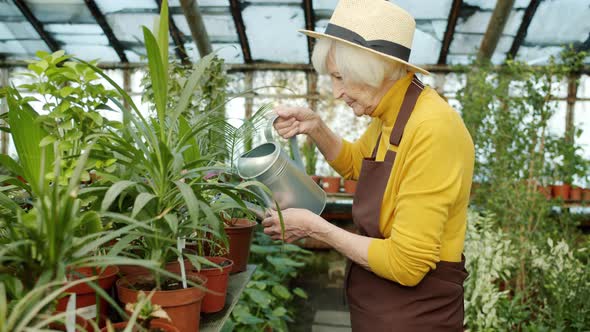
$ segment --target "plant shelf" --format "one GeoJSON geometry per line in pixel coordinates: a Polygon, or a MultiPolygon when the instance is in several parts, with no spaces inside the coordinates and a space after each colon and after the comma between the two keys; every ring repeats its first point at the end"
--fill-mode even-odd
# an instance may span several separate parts
{"type": "Polygon", "coordinates": [[[232,312],[247,284],[250,280],[256,268],[257,265],[249,264],[246,271],[234,274],[229,276],[229,280],[225,305],[223,310],[219,312],[209,314],[205,313],[201,313],[200,327],[198,331],[205,332],[216,332],[221,331],[222,328],[232,312]]]}

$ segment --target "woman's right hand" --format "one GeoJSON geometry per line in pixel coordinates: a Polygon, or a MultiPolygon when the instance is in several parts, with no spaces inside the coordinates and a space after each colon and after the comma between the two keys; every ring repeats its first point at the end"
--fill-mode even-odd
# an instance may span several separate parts
{"type": "Polygon", "coordinates": [[[281,137],[287,139],[299,134],[310,134],[318,129],[322,120],[318,115],[309,108],[301,107],[292,107],[280,105],[273,110],[280,116],[274,121],[274,128],[281,137]]]}

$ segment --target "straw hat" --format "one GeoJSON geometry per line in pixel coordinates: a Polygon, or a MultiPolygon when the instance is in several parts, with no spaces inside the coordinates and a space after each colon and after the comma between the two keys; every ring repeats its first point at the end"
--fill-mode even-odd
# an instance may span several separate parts
{"type": "Polygon", "coordinates": [[[337,4],[324,33],[307,30],[298,30],[311,37],[318,38],[327,38],[339,41],[368,51],[394,61],[402,63],[415,70],[424,74],[429,74],[427,71],[408,62],[410,55],[416,23],[413,17],[406,11],[400,7],[388,1],[380,0],[342,0],[337,4]]]}

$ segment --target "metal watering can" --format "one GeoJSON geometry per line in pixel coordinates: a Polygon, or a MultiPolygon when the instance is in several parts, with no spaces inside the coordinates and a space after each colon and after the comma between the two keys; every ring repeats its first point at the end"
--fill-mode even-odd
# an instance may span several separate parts
{"type": "MultiPolygon", "coordinates": [[[[273,193],[273,198],[278,204],[281,209],[294,208],[300,208],[307,209],[318,215],[323,211],[326,203],[326,192],[306,174],[299,152],[296,135],[288,141],[294,157],[293,161],[273,138],[272,129],[274,121],[279,117],[275,114],[268,122],[265,131],[266,142],[241,155],[237,161],[238,175],[247,180],[254,179],[266,185],[273,193]]],[[[274,207],[272,200],[268,199],[266,203],[268,207],[274,207]]]]}

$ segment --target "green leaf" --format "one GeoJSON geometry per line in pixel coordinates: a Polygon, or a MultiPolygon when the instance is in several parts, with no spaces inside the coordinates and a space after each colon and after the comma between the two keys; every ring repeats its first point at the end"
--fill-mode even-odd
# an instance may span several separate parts
{"type": "Polygon", "coordinates": [[[289,258],[279,257],[267,256],[266,258],[269,262],[277,267],[289,266],[296,267],[301,267],[305,265],[305,263],[295,261],[289,258]]]}
{"type": "Polygon", "coordinates": [[[272,315],[279,318],[287,314],[287,310],[283,307],[277,307],[272,311],[272,315]]]}
{"type": "Polygon", "coordinates": [[[82,218],[80,223],[79,228],[83,231],[82,234],[93,234],[102,231],[102,225],[101,221],[100,216],[96,211],[88,211],[82,215],[82,218]]]}
{"type": "Polygon", "coordinates": [[[180,181],[174,181],[184,199],[184,202],[189,212],[190,217],[194,223],[199,220],[199,202],[196,197],[196,196],[191,187],[187,184],[180,181]]]}
{"type": "Polygon", "coordinates": [[[256,289],[249,288],[244,291],[250,298],[253,301],[263,308],[268,308],[273,299],[271,295],[270,296],[268,292],[257,289],[256,289]]]}
{"type": "Polygon", "coordinates": [[[264,323],[264,320],[252,315],[250,312],[248,307],[243,305],[237,305],[232,313],[232,316],[239,322],[248,325],[253,325],[257,324],[264,323]]]}
{"type": "Polygon", "coordinates": [[[74,91],[75,91],[75,88],[70,86],[65,86],[67,87],[62,88],[59,93],[62,98],[64,98],[68,96],[74,91]]]}
{"type": "Polygon", "coordinates": [[[159,48],[155,38],[151,31],[147,28],[143,26],[144,39],[146,47],[151,82],[154,95],[154,100],[158,117],[160,128],[160,134],[162,139],[164,138],[165,118],[167,95],[167,74],[161,57],[159,48]]]}
{"type": "Polygon", "coordinates": [[[24,171],[22,167],[15,161],[9,156],[4,154],[0,154],[0,165],[7,168],[13,173],[16,175],[24,175],[24,171]]]}
{"type": "Polygon", "coordinates": [[[307,299],[308,297],[307,293],[302,289],[298,287],[294,289],[293,288],[293,293],[298,296],[302,298],[307,299]]]}
{"type": "Polygon", "coordinates": [[[292,296],[291,295],[288,289],[285,287],[281,285],[275,285],[272,290],[273,294],[274,294],[284,299],[288,299],[292,296]]]}
{"type": "Polygon", "coordinates": [[[164,67],[164,73],[168,73],[167,67],[168,67],[169,38],[169,21],[168,0],[163,0],[161,4],[161,9],[159,19],[159,27],[157,32],[158,36],[158,45],[160,49],[162,63],[164,67]]]}
{"type": "Polygon", "coordinates": [[[56,141],[56,138],[54,136],[48,135],[43,138],[39,144],[40,147],[44,147],[50,144],[51,144],[56,141]]]}
{"type": "Polygon", "coordinates": [[[112,185],[106,193],[104,198],[102,202],[101,209],[102,211],[106,211],[120,194],[127,188],[136,184],[135,182],[126,180],[122,180],[112,185]]]}
{"type": "Polygon", "coordinates": [[[135,218],[140,211],[147,205],[148,202],[157,197],[155,195],[148,193],[145,192],[141,193],[136,197],[131,216],[133,218],[135,218]]]}
{"type": "Polygon", "coordinates": [[[21,97],[16,89],[10,89],[6,97],[9,107],[7,119],[11,129],[11,134],[19,159],[22,170],[21,174],[30,184],[33,191],[37,194],[40,187],[41,181],[45,181],[45,174],[51,172],[54,161],[54,153],[53,148],[45,148],[40,146],[41,140],[49,134],[42,128],[42,124],[36,121],[39,116],[28,103],[20,104],[17,98],[21,97]]]}

